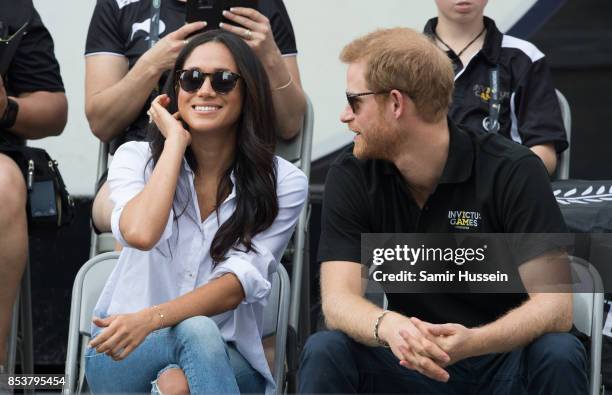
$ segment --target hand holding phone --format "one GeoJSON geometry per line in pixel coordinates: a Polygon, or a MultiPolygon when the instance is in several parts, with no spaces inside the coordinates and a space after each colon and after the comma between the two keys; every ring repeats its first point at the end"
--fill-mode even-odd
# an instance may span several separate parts
{"type": "Polygon", "coordinates": [[[187,0],[186,11],[186,22],[189,23],[199,21],[203,21],[207,22],[206,30],[218,29],[221,22],[230,22],[222,16],[223,11],[236,7],[241,7],[257,9],[258,5],[258,0],[187,0]]]}

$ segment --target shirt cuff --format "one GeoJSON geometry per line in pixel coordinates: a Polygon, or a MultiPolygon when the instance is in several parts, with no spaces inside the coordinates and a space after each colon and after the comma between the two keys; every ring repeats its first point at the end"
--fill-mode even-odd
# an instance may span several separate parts
{"type": "Polygon", "coordinates": [[[256,266],[262,269],[276,266],[276,262],[273,255],[269,252],[260,251],[255,257],[255,253],[239,253],[245,256],[230,255],[226,261],[219,263],[213,272],[212,279],[218,278],[228,273],[232,273],[237,277],[241,284],[245,295],[244,304],[256,303],[257,302],[263,305],[267,304],[267,299],[271,292],[271,282],[263,276],[261,271],[256,266]],[[254,264],[253,259],[259,261],[254,264]]]}

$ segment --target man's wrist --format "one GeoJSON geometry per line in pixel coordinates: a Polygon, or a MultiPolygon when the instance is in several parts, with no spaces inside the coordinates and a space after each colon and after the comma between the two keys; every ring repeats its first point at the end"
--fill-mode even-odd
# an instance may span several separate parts
{"type": "Polygon", "coordinates": [[[486,334],[482,327],[476,327],[474,328],[468,328],[469,334],[467,342],[466,349],[469,350],[469,355],[465,358],[487,354],[489,352],[483,346],[486,338],[486,334]]]}
{"type": "Polygon", "coordinates": [[[0,129],[10,129],[15,125],[19,108],[17,101],[11,98],[7,98],[7,104],[3,114],[1,115],[0,120],[0,129]]]}
{"type": "Polygon", "coordinates": [[[392,336],[392,331],[394,327],[393,323],[398,313],[392,311],[388,311],[380,321],[378,329],[378,335],[381,341],[389,345],[389,341],[392,336]]]}
{"type": "Polygon", "coordinates": [[[383,310],[378,316],[375,322],[374,327],[374,336],[375,340],[379,346],[385,347],[389,347],[389,343],[381,338],[380,332],[380,328],[383,318],[391,311],[387,310],[383,310]]]}

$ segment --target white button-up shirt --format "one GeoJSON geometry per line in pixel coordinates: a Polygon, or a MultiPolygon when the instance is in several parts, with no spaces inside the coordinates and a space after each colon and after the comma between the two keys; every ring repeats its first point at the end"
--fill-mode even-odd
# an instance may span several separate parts
{"type": "Polygon", "coordinates": [[[96,316],[131,313],[172,300],[201,286],[227,273],[233,273],[240,280],[246,299],[235,309],[210,318],[216,322],[225,341],[233,341],[237,349],[253,367],[267,379],[267,393],[274,390],[275,384],[266,361],[261,340],[263,328],[263,310],[271,290],[271,274],[275,272],[298,218],[306,198],[308,185],[307,178],[298,168],[282,158],[276,157],[277,178],[278,214],[271,227],[253,237],[253,244],[257,252],[246,253],[237,249],[230,249],[226,255],[228,259],[214,267],[209,251],[213,239],[218,229],[235,211],[236,197],[236,186],[219,208],[219,221],[215,211],[202,223],[194,183],[194,174],[184,159],[172,208],[164,231],[157,245],[151,251],[141,251],[131,247],[122,236],[118,223],[125,205],[143,189],[152,172],[153,166],[149,144],[145,142],[129,142],[121,146],[116,152],[109,171],[108,178],[114,209],[111,220],[112,231],[116,239],[125,247],[121,253],[118,263],[108,279],[94,310],[96,316]]]}

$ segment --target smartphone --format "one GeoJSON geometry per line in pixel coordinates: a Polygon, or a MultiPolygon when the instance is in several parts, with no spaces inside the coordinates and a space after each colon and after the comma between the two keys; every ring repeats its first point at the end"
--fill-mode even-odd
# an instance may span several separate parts
{"type": "Polygon", "coordinates": [[[187,0],[186,11],[186,22],[190,23],[198,21],[204,21],[208,23],[204,31],[218,29],[221,22],[233,23],[222,16],[222,11],[227,10],[232,7],[244,7],[258,9],[258,0],[187,0]]]}
{"type": "Polygon", "coordinates": [[[46,219],[44,218],[53,219],[57,216],[57,205],[54,185],[52,180],[34,182],[32,190],[29,194],[31,218],[46,219]]]}

